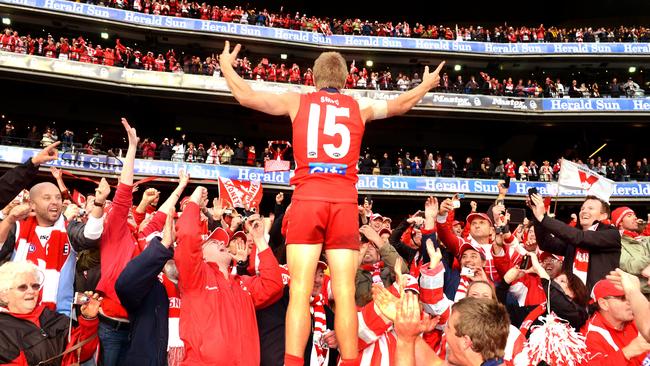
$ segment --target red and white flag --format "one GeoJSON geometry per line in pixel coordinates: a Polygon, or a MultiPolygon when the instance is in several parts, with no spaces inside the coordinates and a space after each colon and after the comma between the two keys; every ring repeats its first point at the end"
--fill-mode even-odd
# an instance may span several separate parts
{"type": "Polygon", "coordinates": [[[595,196],[607,202],[613,193],[614,189],[614,182],[585,167],[562,158],[561,168],[558,181],[561,188],[567,188],[571,189],[584,190],[586,194],[595,196]]]}
{"type": "Polygon", "coordinates": [[[290,161],[284,160],[280,160],[273,159],[265,161],[264,170],[265,173],[270,172],[276,172],[289,171],[290,169],[290,161]]]}
{"type": "Polygon", "coordinates": [[[82,208],[84,208],[86,204],[86,197],[76,190],[73,190],[72,199],[73,203],[82,208]]]}
{"type": "Polygon", "coordinates": [[[253,207],[258,208],[262,198],[262,184],[258,181],[244,181],[234,180],[227,178],[219,177],[219,197],[233,207],[244,208],[248,210],[252,209],[253,207]]]}

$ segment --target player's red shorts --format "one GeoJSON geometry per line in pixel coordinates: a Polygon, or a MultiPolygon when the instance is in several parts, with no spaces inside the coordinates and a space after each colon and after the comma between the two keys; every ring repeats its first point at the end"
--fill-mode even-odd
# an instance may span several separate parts
{"type": "Polygon", "coordinates": [[[324,249],[348,249],[359,250],[360,244],[359,238],[358,207],[357,203],[336,203],[312,200],[301,200],[293,199],[291,205],[287,211],[286,244],[324,244],[324,249]]]}

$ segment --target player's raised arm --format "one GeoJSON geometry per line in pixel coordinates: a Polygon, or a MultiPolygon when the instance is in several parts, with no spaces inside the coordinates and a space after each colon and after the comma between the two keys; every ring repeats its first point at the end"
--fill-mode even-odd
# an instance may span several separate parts
{"type": "Polygon", "coordinates": [[[423,74],[422,83],[410,90],[403,93],[397,98],[386,102],[373,100],[362,104],[362,114],[367,122],[376,119],[382,119],[404,114],[416,105],[429,90],[436,87],[440,84],[440,78],[439,74],[445,63],[443,60],[434,71],[430,73],[428,65],[426,66],[423,74]]]}
{"type": "Polygon", "coordinates": [[[276,94],[261,92],[253,90],[247,82],[237,74],[233,67],[233,65],[236,61],[241,45],[237,44],[231,52],[229,41],[226,41],[223,51],[219,58],[222,74],[226,80],[228,86],[236,100],[243,106],[262,112],[273,115],[290,115],[293,119],[299,103],[299,94],[294,93],[276,94]]]}

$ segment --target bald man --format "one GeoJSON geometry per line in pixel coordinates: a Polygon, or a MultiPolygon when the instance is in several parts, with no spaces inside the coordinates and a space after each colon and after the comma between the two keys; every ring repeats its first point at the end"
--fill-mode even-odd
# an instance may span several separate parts
{"type": "Polygon", "coordinates": [[[67,221],[62,212],[62,200],[61,193],[56,185],[46,182],[36,184],[30,190],[30,202],[15,206],[0,224],[0,263],[7,260],[18,261],[30,260],[42,270],[44,279],[41,292],[42,303],[58,312],[69,315],[74,293],[74,280],[77,251],[97,246],[103,230],[103,205],[111,189],[103,178],[96,191],[95,206],[86,223],[75,220],[67,221]]]}

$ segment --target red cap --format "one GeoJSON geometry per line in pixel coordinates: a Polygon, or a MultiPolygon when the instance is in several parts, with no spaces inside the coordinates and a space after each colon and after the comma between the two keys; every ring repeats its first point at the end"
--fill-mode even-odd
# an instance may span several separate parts
{"type": "Polygon", "coordinates": [[[211,232],[203,241],[203,243],[213,240],[221,243],[225,246],[227,246],[230,240],[229,235],[223,228],[219,227],[218,228],[211,232]]]}
{"type": "Polygon", "coordinates": [[[456,220],[455,219],[452,223],[452,227],[458,225],[459,225],[463,226],[463,222],[456,220]]]}
{"type": "Polygon", "coordinates": [[[477,247],[468,242],[465,242],[459,247],[458,258],[461,258],[464,252],[468,250],[473,250],[479,253],[482,259],[485,260],[486,258],[485,254],[482,249],[483,248],[477,247]]]}
{"type": "Polygon", "coordinates": [[[607,279],[602,279],[595,284],[592,290],[591,297],[592,301],[595,302],[602,298],[610,296],[617,297],[625,296],[624,290],[617,289],[613,283],[607,279]]]}
{"type": "Polygon", "coordinates": [[[376,213],[373,213],[370,217],[370,221],[375,221],[373,220],[379,219],[383,220],[383,218],[380,214],[376,213]]]}
{"type": "Polygon", "coordinates": [[[244,231],[238,231],[234,233],[230,239],[230,241],[232,241],[236,238],[238,237],[241,238],[246,244],[247,238],[247,237],[244,231]]]}
{"type": "Polygon", "coordinates": [[[478,219],[477,218],[486,220],[492,225],[493,223],[489,216],[487,214],[483,213],[478,213],[474,212],[469,214],[466,219],[467,225],[471,225],[471,223],[474,219],[478,219]]]}
{"type": "Polygon", "coordinates": [[[390,229],[386,228],[382,228],[379,232],[379,234],[380,236],[384,234],[390,234],[392,233],[390,229]]]}
{"type": "Polygon", "coordinates": [[[617,227],[620,225],[624,217],[630,214],[634,214],[634,211],[628,207],[623,206],[616,209],[611,213],[612,220],[612,224],[617,227]]]}
{"type": "Polygon", "coordinates": [[[544,261],[547,258],[551,257],[557,259],[555,260],[563,261],[563,257],[553,254],[549,252],[544,251],[540,253],[538,257],[540,263],[544,261]]]}

